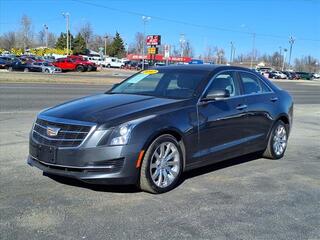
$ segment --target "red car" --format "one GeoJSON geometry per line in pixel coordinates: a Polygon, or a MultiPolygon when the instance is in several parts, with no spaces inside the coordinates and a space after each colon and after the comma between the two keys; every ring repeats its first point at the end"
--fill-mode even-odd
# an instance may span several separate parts
{"type": "Polygon", "coordinates": [[[85,60],[82,56],[72,55],[71,55],[66,58],[70,59],[75,62],[83,64],[85,67],[86,65],[87,71],[96,71],[97,69],[97,67],[95,63],[85,60]]]}
{"type": "Polygon", "coordinates": [[[87,64],[84,63],[80,61],[74,61],[73,59],[69,58],[59,58],[52,64],[56,67],[62,68],[60,69],[63,71],[74,71],[83,72],[87,70],[88,68],[87,64]]]}

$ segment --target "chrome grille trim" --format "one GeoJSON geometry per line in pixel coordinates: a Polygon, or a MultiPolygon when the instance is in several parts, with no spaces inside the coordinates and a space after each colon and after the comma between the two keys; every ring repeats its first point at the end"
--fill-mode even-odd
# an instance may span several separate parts
{"type": "Polygon", "coordinates": [[[54,139],[56,138],[51,138],[44,135],[43,135],[35,130],[32,131],[36,133],[37,133],[37,134],[46,139],[52,141],[83,141],[84,138],[80,139],[68,139],[58,138],[54,139]]]}
{"type": "Polygon", "coordinates": [[[32,139],[37,143],[55,147],[62,149],[78,148],[82,146],[86,140],[90,137],[96,128],[96,126],[94,123],[77,121],[73,120],[63,119],[43,116],[39,115],[36,120],[33,127],[32,132],[32,139]],[[48,127],[57,127],[61,128],[57,136],[53,137],[47,136],[46,132],[48,127]]]}
{"type": "MultiPolygon", "coordinates": [[[[65,133],[80,134],[86,134],[90,132],[88,131],[85,132],[81,131],[74,131],[60,130],[59,132],[65,133]]],[[[36,125],[46,130],[47,128],[35,122],[35,126],[36,125]]]]}

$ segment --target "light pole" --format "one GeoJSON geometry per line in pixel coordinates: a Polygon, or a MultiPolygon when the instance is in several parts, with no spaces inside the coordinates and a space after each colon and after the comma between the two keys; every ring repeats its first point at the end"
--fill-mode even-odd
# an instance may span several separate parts
{"type": "Polygon", "coordinates": [[[144,27],[143,37],[142,52],[142,70],[144,70],[145,52],[145,46],[146,36],[145,38],[146,32],[146,23],[152,18],[148,16],[142,16],[142,19],[144,27]]]}
{"type": "Polygon", "coordinates": [[[290,66],[291,62],[292,49],[294,42],[295,44],[295,39],[291,36],[289,39],[290,48],[289,52],[289,56],[288,65],[290,68],[291,64],[290,66]]]}
{"type": "Polygon", "coordinates": [[[69,18],[70,14],[67,12],[65,13],[64,11],[62,14],[66,20],[66,26],[67,40],[66,39],[67,43],[67,57],[69,54],[69,18]]]}
{"type": "Polygon", "coordinates": [[[45,31],[45,38],[46,48],[48,48],[48,27],[45,23],[43,26],[45,31]]]}
{"type": "Polygon", "coordinates": [[[107,50],[106,52],[107,46],[107,41],[108,37],[106,34],[104,37],[104,54],[106,57],[107,54],[107,50]]]}

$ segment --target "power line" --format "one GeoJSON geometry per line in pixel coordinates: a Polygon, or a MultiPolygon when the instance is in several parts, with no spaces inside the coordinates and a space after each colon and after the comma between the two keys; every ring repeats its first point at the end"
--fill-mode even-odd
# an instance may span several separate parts
{"type": "MultiPolygon", "coordinates": [[[[192,23],[184,21],[168,18],[152,15],[140,12],[125,10],[103,5],[101,4],[89,2],[82,0],[71,0],[71,1],[88,5],[100,8],[102,8],[117,12],[125,13],[131,15],[139,16],[140,17],[145,15],[149,16],[153,19],[180,24],[194,27],[215,30],[220,31],[237,33],[250,35],[255,34],[256,38],[258,36],[271,38],[282,39],[288,39],[288,36],[275,35],[271,34],[259,33],[255,33],[247,31],[242,31],[234,29],[227,28],[214,26],[192,23]]],[[[297,40],[303,41],[307,41],[320,42],[320,39],[302,38],[300,38],[296,37],[297,40]]]]}

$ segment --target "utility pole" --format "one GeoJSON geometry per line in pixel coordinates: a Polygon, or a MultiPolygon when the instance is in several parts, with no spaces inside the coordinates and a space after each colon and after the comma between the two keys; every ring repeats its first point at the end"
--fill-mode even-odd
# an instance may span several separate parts
{"type": "Polygon", "coordinates": [[[107,46],[107,41],[108,37],[106,34],[104,37],[104,54],[106,57],[107,54],[107,50],[106,52],[107,46]]]}
{"type": "Polygon", "coordinates": [[[142,56],[142,70],[144,70],[144,65],[145,57],[144,59],[145,51],[145,47],[146,35],[145,37],[146,33],[146,23],[152,18],[147,16],[142,16],[143,23],[144,27],[143,38],[142,56]]]}
{"type": "Polygon", "coordinates": [[[230,56],[230,60],[229,63],[231,64],[233,61],[234,55],[233,57],[234,48],[234,44],[231,40],[230,44],[231,44],[230,56]]]}
{"type": "Polygon", "coordinates": [[[45,31],[45,44],[47,45],[45,45],[47,49],[48,47],[48,27],[45,23],[43,26],[45,31]]]}
{"type": "Polygon", "coordinates": [[[285,64],[287,49],[285,48],[283,49],[284,53],[282,67],[282,71],[286,70],[285,69],[285,64]]]}
{"type": "Polygon", "coordinates": [[[252,33],[253,40],[252,43],[252,53],[250,66],[251,70],[253,67],[253,62],[255,59],[255,41],[256,33],[252,33]]]}
{"type": "Polygon", "coordinates": [[[295,44],[295,39],[291,36],[289,39],[290,48],[289,53],[289,57],[288,64],[289,68],[291,65],[291,61],[292,49],[294,42],[295,44]]]}
{"type": "Polygon", "coordinates": [[[66,27],[67,41],[66,39],[67,43],[67,57],[69,54],[69,49],[70,47],[69,42],[70,44],[69,39],[69,31],[70,33],[69,26],[69,18],[70,14],[68,12],[64,13],[64,11],[62,14],[66,20],[66,27]]]}

